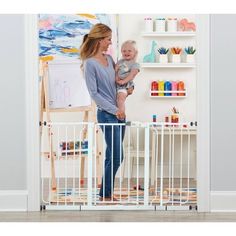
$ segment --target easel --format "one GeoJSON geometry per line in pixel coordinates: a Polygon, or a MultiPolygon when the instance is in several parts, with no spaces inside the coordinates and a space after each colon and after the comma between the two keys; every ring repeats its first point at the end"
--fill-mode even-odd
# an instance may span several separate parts
{"type": "MultiPolygon", "coordinates": [[[[40,69],[39,74],[42,78],[40,82],[40,124],[41,122],[40,131],[40,137],[42,137],[43,131],[43,127],[42,127],[45,122],[51,122],[50,112],[83,112],[84,114],[83,118],[83,122],[88,122],[89,120],[89,113],[91,113],[91,119],[94,123],[96,121],[95,110],[95,104],[93,103],[89,106],[83,106],[75,108],[71,108],[65,109],[67,108],[54,109],[50,108],[49,103],[49,97],[48,84],[49,80],[48,75],[48,63],[45,61],[40,61],[40,69]],[[44,111],[46,114],[46,121],[43,121],[43,117],[44,111]]],[[[54,192],[57,188],[57,186],[55,172],[55,167],[53,147],[52,136],[53,136],[52,131],[50,126],[49,125],[47,134],[48,136],[48,140],[50,145],[49,150],[49,155],[51,160],[50,165],[51,163],[51,183],[52,189],[54,192]]],[[[83,185],[84,176],[85,162],[85,156],[81,156],[81,167],[80,176],[81,184],[83,185]]],[[[86,126],[83,130],[82,140],[85,140],[87,135],[87,130],[86,126]]],[[[102,153],[98,151],[98,146],[97,148],[96,153],[96,157],[97,163],[101,154],[102,153]]],[[[97,131],[96,134],[98,133],[97,131]]]]}

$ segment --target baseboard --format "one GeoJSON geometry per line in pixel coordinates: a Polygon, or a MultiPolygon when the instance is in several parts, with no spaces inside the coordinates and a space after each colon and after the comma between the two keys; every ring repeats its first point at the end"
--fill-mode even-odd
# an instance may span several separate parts
{"type": "Polygon", "coordinates": [[[236,191],[211,191],[210,196],[210,206],[211,212],[236,212],[236,191]]]}
{"type": "Polygon", "coordinates": [[[1,191],[0,192],[0,211],[27,211],[28,192],[29,191],[23,190],[3,190],[1,191]]]}

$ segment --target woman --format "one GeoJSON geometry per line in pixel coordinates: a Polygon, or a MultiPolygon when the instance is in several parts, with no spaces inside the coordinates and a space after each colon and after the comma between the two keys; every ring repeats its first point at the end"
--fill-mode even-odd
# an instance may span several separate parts
{"type": "MultiPolygon", "coordinates": [[[[117,108],[116,99],[115,68],[115,64],[111,56],[105,54],[112,42],[111,43],[112,32],[110,28],[106,25],[100,23],[95,25],[94,25],[89,34],[85,35],[83,42],[80,49],[80,57],[82,61],[82,65],[86,82],[90,95],[97,105],[97,119],[98,123],[109,123],[116,124],[125,122],[125,113],[121,111],[117,108]]],[[[104,170],[99,196],[100,196],[100,200],[107,201],[115,201],[113,194],[115,175],[123,159],[122,143],[124,136],[125,126],[117,125],[100,125],[105,136],[106,146],[107,144],[106,150],[104,170]]]]}

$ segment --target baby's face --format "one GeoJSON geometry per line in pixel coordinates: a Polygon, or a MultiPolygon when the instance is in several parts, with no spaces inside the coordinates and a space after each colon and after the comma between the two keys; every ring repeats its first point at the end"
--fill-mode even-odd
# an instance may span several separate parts
{"type": "Polygon", "coordinates": [[[132,60],[134,59],[136,55],[136,51],[134,47],[133,46],[129,44],[125,44],[121,49],[121,51],[123,59],[128,60],[132,60]]]}

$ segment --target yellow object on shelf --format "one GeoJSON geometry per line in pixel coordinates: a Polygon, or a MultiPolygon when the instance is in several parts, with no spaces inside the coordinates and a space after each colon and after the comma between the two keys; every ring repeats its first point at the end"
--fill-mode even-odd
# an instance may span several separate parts
{"type": "MultiPolygon", "coordinates": [[[[164,81],[158,81],[158,90],[160,91],[164,91],[164,81]]],[[[164,96],[164,93],[159,93],[159,96],[164,96]]]]}

